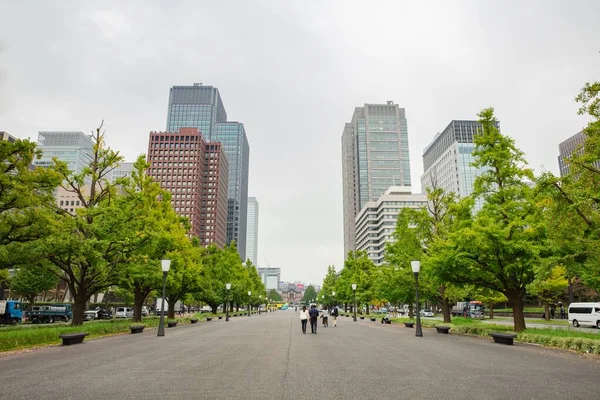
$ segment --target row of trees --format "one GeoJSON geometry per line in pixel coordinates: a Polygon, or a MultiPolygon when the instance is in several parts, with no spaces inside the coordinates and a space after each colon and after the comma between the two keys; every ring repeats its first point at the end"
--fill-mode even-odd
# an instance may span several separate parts
{"type": "Polygon", "coordinates": [[[170,317],[174,317],[174,304],[181,300],[204,302],[214,310],[228,299],[224,283],[232,283],[230,300],[237,304],[258,303],[259,297],[266,297],[265,289],[255,267],[248,261],[243,264],[233,243],[222,249],[214,245],[204,246],[194,237],[190,238],[188,220],[177,215],[171,207],[171,194],[163,189],[146,173],[149,166],[142,154],[137,160],[131,177],[108,181],[107,176],[124,159],[104,144],[104,133],[101,126],[93,134],[94,144],[92,161],[79,173],[71,172],[65,162],[55,159],[52,168],[30,170],[31,162],[41,154],[33,142],[19,140],[14,143],[0,141],[0,267],[14,267],[19,270],[10,283],[15,291],[32,301],[37,294],[54,286],[59,279],[65,281],[74,300],[73,325],[81,324],[86,306],[92,296],[116,287],[133,295],[135,320],[140,320],[142,306],[153,292],[162,287],[160,259],[172,259],[166,286],[170,317]],[[54,192],[59,186],[73,195],[82,206],[73,212],[66,211],[55,203],[54,192]],[[253,296],[248,299],[249,289],[253,296]]]}
{"type": "Polygon", "coordinates": [[[421,260],[420,284],[424,297],[441,303],[445,321],[450,322],[450,305],[467,297],[482,300],[489,305],[507,301],[513,309],[515,331],[525,330],[523,306],[527,294],[536,296],[545,302],[547,316],[548,306],[568,287],[573,302],[573,283],[577,281],[596,291],[600,290],[599,248],[600,244],[600,170],[597,166],[600,159],[600,82],[585,85],[576,100],[581,104],[580,113],[589,116],[591,120],[584,131],[586,138],[585,146],[577,149],[568,161],[570,172],[562,178],[546,172],[536,177],[527,165],[523,152],[516,147],[513,139],[500,133],[492,108],[484,109],[479,115],[482,130],[475,138],[474,160],[473,165],[483,171],[476,179],[473,194],[461,199],[436,187],[427,190],[428,206],[420,210],[403,209],[399,214],[393,242],[387,245],[386,265],[376,268],[364,252],[351,252],[339,274],[330,266],[322,288],[328,292],[335,291],[338,301],[352,302],[351,283],[357,283],[357,301],[365,305],[383,302],[412,304],[414,300],[414,280],[410,266],[410,260],[421,260]]]}

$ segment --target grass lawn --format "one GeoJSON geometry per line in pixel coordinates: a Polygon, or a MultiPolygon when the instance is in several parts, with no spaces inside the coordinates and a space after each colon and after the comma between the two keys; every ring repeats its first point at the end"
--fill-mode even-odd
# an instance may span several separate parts
{"type": "MultiPolygon", "coordinates": [[[[530,313],[541,313],[545,312],[545,310],[542,306],[541,308],[524,308],[523,312],[530,313]]],[[[500,309],[494,308],[494,312],[508,312],[512,313],[514,309],[510,308],[502,308],[500,309]]],[[[486,309],[486,314],[490,312],[486,309]]]]}
{"type": "MultiPolygon", "coordinates": [[[[130,320],[124,319],[102,320],[85,322],[82,326],[72,326],[65,324],[55,325],[31,325],[11,326],[0,328],[0,352],[28,348],[42,345],[57,344],[61,343],[60,334],[67,333],[86,332],[90,334],[85,338],[91,338],[126,332],[129,332],[129,325],[144,325],[147,327],[154,327],[158,326],[160,318],[156,317],[145,317],[141,323],[134,323],[130,320]]],[[[189,322],[189,318],[175,318],[178,322],[183,323],[189,322]]]]}

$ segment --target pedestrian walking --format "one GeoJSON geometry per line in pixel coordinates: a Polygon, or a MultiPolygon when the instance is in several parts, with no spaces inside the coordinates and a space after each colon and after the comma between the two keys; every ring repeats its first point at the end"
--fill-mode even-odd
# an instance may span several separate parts
{"type": "Polygon", "coordinates": [[[337,327],[337,318],[339,314],[339,311],[337,307],[335,305],[331,311],[331,316],[334,327],[337,327]]]}
{"type": "Polygon", "coordinates": [[[300,313],[300,317],[302,329],[303,334],[306,334],[306,330],[307,324],[309,317],[309,313],[306,307],[307,306],[304,306],[300,313]]]}
{"type": "Polygon", "coordinates": [[[550,317],[551,319],[555,319],[555,309],[556,305],[552,305],[550,309],[550,317]]]}
{"type": "Polygon", "coordinates": [[[561,305],[560,312],[561,319],[565,319],[566,315],[565,309],[564,306],[561,305]]]}
{"type": "Polygon", "coordinates": [[[317,320],[319,315],[319,311],[317,309],[315,305],[312,305],[310,310],[309,311],[309,316],[311,327],[311,331],[312,335],[317,333],[317,320]]]}
{"type": "Polygon", "coordinates": [[[328,323],[329,311],[327,306],[326,305],[322,312],[321,316],[323,325],[323,327],[328,327],[328,323]]]}

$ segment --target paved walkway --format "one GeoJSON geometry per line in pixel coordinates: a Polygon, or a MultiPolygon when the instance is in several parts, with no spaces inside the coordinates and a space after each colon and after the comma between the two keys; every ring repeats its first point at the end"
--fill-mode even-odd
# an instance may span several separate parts
{"type": "Polygon", "coordinates": [[[233,318],[230,322],[216,321],[167,329],[165,337],[157,338],[155,329],[139,335],[129,335],[86,341],[83,345],[50,348],[20,355],[0,356],[1,398],[12,399],[325,399],[594,399],[600,392],[600,360],[524,344],[509,346],[494,344],[490,340],[456,335],[441,335],[425,328],[423,338],[415,338],[413,329],[340,317],[337,328],[320,328],[317,335],[301,334],[300,322],[292,310],[273,313],[233,318]]]}

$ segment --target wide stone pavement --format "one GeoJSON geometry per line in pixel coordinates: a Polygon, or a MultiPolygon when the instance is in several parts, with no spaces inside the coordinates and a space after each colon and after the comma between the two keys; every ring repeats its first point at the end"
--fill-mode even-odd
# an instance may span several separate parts
{"type": "Polygon", "coordinates": [[[299,317],[292,311],[279,311],[275,313],[232,318],[230,322],[214,321],[166,329],[166,337],[157,338],[155,328],[140,335],[125,335],[86,341],[82,345],[48,348],[27,353],[0,356],[0,399],[359,399],[590,399],[600,397],[600,359],[524,344],[506,346],[495,344],[490,340],[456,335],[441,335],[425,328],[423,338],[415,338],[413,329],[340,317],[338,327],[319,328],[317,335],[301,334],[299,317]]]}

